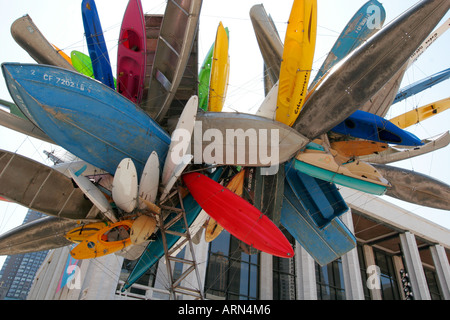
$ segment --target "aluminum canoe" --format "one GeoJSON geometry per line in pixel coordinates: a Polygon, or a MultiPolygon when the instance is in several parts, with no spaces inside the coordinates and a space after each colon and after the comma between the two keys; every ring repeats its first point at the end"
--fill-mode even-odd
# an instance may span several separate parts
{"type": "Polygon", "coordinates": [[[261,167],[275,165],[282,163],[290,159],[303,147],[310,141],[290,127],[280,122],[253,115],[241,113],[213,112],[197,113],[197,115],[192,144],[195,163],[203,162],[228,165],[256,166],[261,167]],[[211,158],[215,162],[208,162],[207,155],[210,155],[212,150],[216,150],[216,156],[211,158]],[[272,137],[276,137],[278,134],[278,141],[272,141],[272,137]],[[265,156],[272,158],[270,163],[265,156]],[[274,153],[270,153],[272,149],[274,153]]]}
{"type": "Polygon", "coordinates": [[[427,139],[422,140],[423,144],[422,146],[415,147],[401,148],[401,146],[393,146],[382,152],[375,154],[359,157],[359,159],[372,163],[386,164],[412,158],[421,155],[446,147],[450,144],[450,132],[448,131],[438,136],[427,139]]]}
{"type": "Polygon", "coordinates": [[[386,191],[386,195],[405,201],[423,206],[444,210],[450,210],[450,185],[424,174],[406,169],[380,164],[373,164],[374,167],[388,180],[391,185],[386,191]]]}
{"type": "Polygon", "coordinates": [[[192,51],[198,28],[199,17],[203,0],[168,0],[160,32],[147,95],[141,103],[141,107],[154,119],[159,123],[162,123],[170,108],[178,88],[181,82],[192,51]]]}
{"type": "Polygon", "coordinates": [[[427,37],[418,48],[411,56],[405,65],[399,69],[395,75],[373,96],[359,109],[365,111],[384,117],[385,117],[395,98],[399,90],[405,73],[410,66],[442,35],[450,28],[450,18],[427,37]]]}
{"type": "Polygon", "coordinates": [[[0,255],[11,255],[42,251],[58,248],[72,244],[73,243],[64,237],[65,233],[77,226],[77,222],[73,220],[63,219],[55,217],[44,217],[39,219],[26,223],[6,232],[0,236],[0,255]]]}
{"type": "MultiPolygon", "coordinates": [[[[0,196],[26,207],[48,215],[75,220],[84,219],[96,212],[91,202],[85,198],[83,193],[80,189],[75,188],[71,180],[58,171],[38,162],[17,154],[2,150],[0,150],[0,196]]],[[[96,218],[96,214],[92,217],[96,218]]]]}
{"type": "Polygon", "coordinates": [[[284,45],[280,38],[272,19],[266,12],[262,4],[257,4],[252,7],[250,11],[250,17],[256,37],[267,71],[272,83],[276,83],[279,79],[280,69],[283,53],[284,45]]]}
{"type": "Polygon", "coordinates": [[[52,65],[64,68],[70,70],[74,70],[71,64],[63,58],[47,40],[34,23],[29,15],[25,15],[14,22],[11,27],[11,33],[16,42],[38,63],[52,65]]]}
{"type": "Polygon", "coordinates": [[[346,57],[351,52],[366,41],[377,32],[378,32],[384,23],[386,17],[386,13],[382,4],[376,0],[370,0],[365,3],[354,15],[347,24],[339,36],[330,52],[317,73],[309,88],[313,88],[322,77],[336,64],[346,57]]]}

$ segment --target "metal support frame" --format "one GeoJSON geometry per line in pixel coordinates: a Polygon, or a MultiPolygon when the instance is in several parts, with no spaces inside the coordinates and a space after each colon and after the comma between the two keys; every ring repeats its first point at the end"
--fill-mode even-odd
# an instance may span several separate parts
{"type": "Polygon", "coordinates": [[[187,223],[186,215],[183,204],[180,190],[178,188],[177,192],[180,201],[181,209],[167,206],[161,206],[162,211],[178,212],[176,217],[166,223],[164,219],[160,219],[160,228],[163,242],[167,271],[170,284],[169,291],[171,300],[176,300],[177,298],[176,294],[179,294],[192,296],[198,300],[203,300],[204,296],[200,276],[198,269],[198,265],[196,261],[194,249],[191,236],[189,231],[189,227],[187,223]],[[198,288],[190,288],[181,286],[182,281],[192,272],[195,272],[197,279],[198,288]],[[174,263],[178,262],[189,266],[181,275],[177,280],[174,280],[172,266],[172,262],[174,263]],[[170,234],[178,236],[184,239],[180,244],[174,247],[170,251],[168,248],[166,239],[166,234],[170,234]],[[188,244],[192,259],[190,260],[174,256],[172,255],[185,245],[188,244]],[[183,220],[186,232],[182,233],[169,230],[176,222],[181,220],[182,218],[183,220]]]}

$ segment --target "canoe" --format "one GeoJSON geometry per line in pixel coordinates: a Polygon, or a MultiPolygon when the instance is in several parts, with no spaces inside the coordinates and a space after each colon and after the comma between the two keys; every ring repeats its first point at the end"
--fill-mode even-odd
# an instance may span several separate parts
{"type": "Polygon", "coordinates": [[[147,96],[141,104],[141,108],[151,116],[156,121],[161,124],[165,121],[165,117],[168,113],[182,79],[189,60],[197,32],[202,0],[179,0],[177,1],[168,1],[159,35],[156,53],[154,59],[148,90],[147,96]]]}
{"type": "Polygon", "coordinates": [[[31,209],[48,215],[75,220],[84,219],[87,217],[93,208],[93,204],[85,198],[83,192],[74,186],[71,180],[58,171],[38,162],[15,153],[2,150],[0,152],[0,172],[2,173],[0,179],[0,196],[31,209]]]}
{"type": "MultiPolygon", "coordinates": [[[[234,176],[226,186],[226,188],[233,192],[238,196],[242,196],[243,192],[243,186],[244,180],[245,170],[242,170],[234,176]]],[[[220,234],[223,229],[217,222],[214,218],[210,217],[207,223],[205,231],[205,241],[210,242],[214,240],[220,234]]]]}
{"type": "Polygon", "coordinates": [[[442,35],[450,28],[450,18],[430,34],[410,57],[406,64],[398,70],[396,74],[373,96],[359,109],[365,111],[384,117],[385,117],[394,100],[394,99],[400,88],[406,70],[442,35]]]}
{"type": "Polygon", "coordinates": [[[322,83],[311,93],[304,106],[301,113],[293,127],[306,137],[310,139],[314,139],[327,132],[346,119],[357,110],[385,85],[408,60],[411,55],[429,34],[450,8],[450,2],[442,0],[420,2],[406,11],[391,23],[382,29],[330,70],[328,75],[324,77],[322,83]],[[405,29],[409,33],[405,37],[405,29]]]}
{"type": "Polygon", "coordinates": [[[226,96],[228,86],[230,67],[230,60],[228,52],[229,50],[229,34],[227,29],[223,27],[221,21],[217,30],[214,46],[213,55],[211,66],[210,88],[208,98],[208,111],[217,112],[222,111],[226,96]]]}
{"type": "Polygon", "coordinates": [[[91,58],[87,55],[79,51],[75,50],[74,49],[71,53],[71,59],[74,67],[76,71],[89,77],[94,78],[94,70],[93,70],[91,58]]]}
{"type": "Polygon", "coordinates": [[[76,227],[65,233],[65,238],[73,243],[80,243],[99,232],[99,231],[103,229],[109,225],[107,222],[97,222],[95,223],[90,223],[79,225],[76,227]]]}
{"type": "Polygon", "coordinates": [[[77,222],[73,220],[59,218],[50,216],[52,217],[45,217],[25,223],[0,235],[0,255],[11,255],[50,250],[66,246],[72,243],[64,237],[65,233],[77,226],[77,222]]]}
{"type": "Polygon", "coordinates": [[[388,149],[382,152],[375,154],[360,157],[360,161],[361,160],[372,163],[376,163],[385,164],[413,158],[414,157],[428,153],[445,147],[450,144],[450,132],[448,131],[444,133],[435,137],[423,140],[423,145],[418,147],[402,148],[394,146],[388,147],[388,149]]]}
{"type": "Polygon", "coordinates": [[[315,225],[320,229],[327,227],[335,218],[340,216],[349,209],[334,183],[315,178],[299,171],[295,167],[295,161],[291,161],[285,164],[286,179],[290,182],[295,181],[295,188],[293,190],[299,200],[302,204],[302,209],[306,210],[312,219],[315,225]]]}
{"type": "Polygon", "coordinates": [[[183,181],[198,204],[227,231],[240,240],[254,248],[278,257],[291,258],[294,254],[293,250],[289,242],[280,230],[270,219],[249,203],[234,193],[213,180],[202,174],[193,172],[183,175],[183,181]]]}
{"type": "Polygon", "coordinates": [[[420,139],[411,133],[404,130],[387,120],[379,116],[359,110],[357,110],[344,121],[330,130],[333,132],[344,135],[367,140],[398,145],[415,146],[419,146],[423,144],[420,139]]]}
{"type": "Polygon", "coordinates": [[[280,69],[279,88],[277,103],[276,120],[284,123],[289,126],[293,125],[302,109],[306,99],[308,86],[314,57],[317,27],[317,0],[295,0],[292,7],[285,36],[283,55],[280,69]]]}
{"type": "Polygon", "coordinates": [[[311,83],[309,88],[313,88],[324,75],[335,65],[343,59],[350,53],[366,41],[377,32],[379,31],[384,23],[386,16],[385,10],[382,4],[376,0],[369,0],[357,11],[340,34],[330,52],[311,83]]]}
{"type": "Polygon", "coordinates": [[[72,66],[63,58],[47,40],[36,26],[29,15],[26,15],[16,20],[15,20],[11,26],[11,34],[15,41],[38,63],[52,65],[64,68],[70,70],[74,70],[72,66]]]}
{"type": "Polygon", "coordinates": [[[331,142],[331,148],[336,151],[341,155],[345,157],[352,158],[368,155],[385,151],[389,146],[385,143],[377,142],[362,140],[348,140],[344,141],[337,141],[331,142]]]}
{"type": "Polygon", "coordinates": [[[133,159],[139,176],[151,152],[156,151],[159,157],[160,163],[164,163],[170,141],[169,135],[143,111],[129,100],[110,88],[97,81],[77,73],[50,66],[39,65],[3,64],[3,72],[11,94],[22,111],[26,110],[49,137],[62,147],[78,157],[91,164],[110,173],[114,173],[121,160],[129,157],[133,159]]]}
{"type": "Polygon", "coordinates": [[[142,101],[146,71],[147,54],[146,45],[146,37],[145,20],[141,0],[130,0],[127,7],[123,18],[122,25],[120,30],[118,47],[117,70],[118,83],[117,87],[117,91],[129,99],[133,102],[138,104],[142,101]]]}
{"type": "MultiPolygon", "coordinates": [[[[126,290],[151,268],[160,258],[164,256],[164,247],[163,238],[160,230],[158,230],[155,237],[155,241],[150,242],[146,249],[137,262],[127,279],[122,289],[122,292],[126,290]]],[[[183,198],[183,205],[186,215],[187,226],[188,225],[190,229],[196,219],[203,210],[190,194],[183,198]]],[[[180,236],[170,233],[166,233],[165,237],[168,250],[171,250],[180,238],[180,236]]],[[[182,219],[174,223],[168,230],[171,231],[182,233],[186,232],[185,225],[182,219]]],[[[220,168],[211,175],[211,179],[218,181],[224,169],[220,168]]],[[[178,212],[171,212],[165,222],[169,222],[177,216],[178,212]]]]}
{"type": "Polygon", "coordinates": [[[266,12],[262,4],[256,4],[250,10],[250,16],[253,27],[259,47],[261,53],[263,58],[267,73],[272,83],[278,83],[279,77],[284,45],[280,38],[273,21],[269,15],[266,12]]]}
{"type": "Polygon", "coordinates": [[[275,166],[290,159],[303,147],[309,142],[296,131],[288,126],[277,121],[243,113],[213,112],[202,113],[198,112],[192,140],[192,147],[194,158],[194,163],[202,163],[266,167],[275,166]]]}
{"type": "Polygon", "coordinates": [[[81,5],[83,22],[87,44],[93,67],[95,79],[96,79],[113,89],[115,89],[114,81],[108,51],[104,37],[97,9],[94,0],[83,0],[81,5]]]}
{"type": "Polygon", "coordinates": [[[208,104],[209,88],[211,72],[212,59],[213,55],[214,47],[214,43],[213,43],[206,55],[199,73],[198,78],[199,83],[198,87],[199,107],[205,111],[208,111],[208,104]]]}
{"type": "Polygon", "coordinates": [[[348,228],[343,224],[339,218],[333,219],[328,226],[321,229],[317,227],[307,210],[303,209],[302,204],[295,192],[297,190],[299,179],[297,175],[292,175],[287,174],[285,182],[283,201],[283,205],[281,211],[281,223],[286,229],[314,259],[319,265],[323,266],[328,264],[356,247],[356,238],[348,228]]]}
{"type": "Polygon", "coordinates": [[[391,185],[386,191],[386,195],[401,200],[427,207],[445,210],[450,210],[450,185],[424,174],[406,169],[380,164],[373,164],[374,167],[388,180],[391,185]]]}
{"type": "Polygon", "coordinates": [[[316,178],[352,188],[364,192],[379,195],[384,195],[389,184],[376,169],[367,163],[360,161],[355,161],[343,164],[338,164],[330,153],[307,149],[296,156],[296,160],[294,166],[297,170],[316,178]]]}
{"type": "Polygon", "coordinates": [[[394,99],[393,104],[397,103],[405,99],[421,92],[448,79],[450,78],[450,68],[444,70],[434,74],[431,76],[418,81],[401,89],[397,94],[394,99]]]}
{"type": "Polygon", "coordinates": [[[428,104],[410,111],[389,120],[392,123],[403,129],[418,123],[436,115],[450,108],[450,98],[440,100],[430,104],[428,104]]]}
{"type": "MultiPolygon", "coordinates": [[[[91,230],[86,231],[86,237],[74,248],[70,251],[70,255],[74,258],[79,260],[86,259],[91,259],[111,254],[121,250],[131,245],[130,232],[133,222],[132,220],[124,220],[114,223],[107,223],[104,227],[93,234],[91,234],[91,230]]],[[[82,226],[70,231],[67,237],[70,241],[70,236],[77,233],[77,232],[83,236],[84,230],[85,227],[89,229],[89,225],[85,226],[82,226]]],[[[77,237],[77,241],[81,238],[79,237],[77,237]]]]}
{"type": "Polygon", "coordinates": [[[40,128],[26,118],[19,117],[13,114],[0,109],[0,125],[10,129],[21,133],[49,143],[55,144],[53,140],[48,137],[40,128]]]}
{"type": "MultiPolygon", "coordinates": [[[[75,50],[74,49],[71,53],[71,59],[75,70],[82,74],[95,79],[94,72],[91,59],[89,56],[79,51],[75,50]]],[[[117,87],[117,79],[113,77],[115,87],[117,87]]]]}
{"type": "Polygon", "coordinates": [[[70,57],[63,51],[59,48],[53,44],[52,45],[53,47],[57,52],[59,54],[71,65],[72,65],[72,62],[70,57]]]}

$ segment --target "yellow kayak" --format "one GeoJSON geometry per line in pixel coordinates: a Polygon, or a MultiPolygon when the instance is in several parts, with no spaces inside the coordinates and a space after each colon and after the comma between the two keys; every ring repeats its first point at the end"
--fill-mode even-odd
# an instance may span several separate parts
{"type": "Polygon", "coordinates": [[[208,107],[209,111],[218,112],[222,110],[225,100],[228,85],[230,65],[228,50],[229,50],[229,41],[227,33],[221,22],[220,21],[217,31],[211,67],[210,86],[209,92],[208,107]]]}
{"type": "Polygon", "coordinates": [[[433,116],[446,110],[450,107],[450,98],[447,98],[412,110],[401,115],[388,120],[399,127],[403,129],[420,122],[433,116]]]}
{"type": "MultiPolygon", "coordinates": [[[[214,240],[221,233],[223,229],[214,219],[210,217],[207,223],[205,234],[205,241],[210,242],[214,240]]],[[[244,179],[245,173],[245,169],[236,174],[227,186],[228,189],[240,196],[242,196],[244,179]]]]}
{"type": "Polygon", "coordinates": [[[66,238],[72,241],[80,243],[70,252],[72,257],[79,260],[84,259],[89,259],[104,256],[118,251],[131,245],[130,230],[133,224],[133,220],[124,220],[116,223],[96,223],[80,227],[73,230],[66,234],[66,238]],[[100,229],[96,229],[102,225],[104,226],[100,229]]]}
{"type": "Polygon", "coordinates": [[[295,122],[306,100],[308,84],[312,68],[316,42],[317,22],[317,0],[295,0],[290,15],[285,38],[279,81],[279,90],[277,102],[276,119],[277,120],[290,126],[295,122]]]}

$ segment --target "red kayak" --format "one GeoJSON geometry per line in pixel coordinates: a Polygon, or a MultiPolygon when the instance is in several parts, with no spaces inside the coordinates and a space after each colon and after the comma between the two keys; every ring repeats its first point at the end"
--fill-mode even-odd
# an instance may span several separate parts
{"type": "Polygon", "coordinates": [[[124,15],[119,37],[118,49],[117,72],[117,91],[132,101],[137,104],[141,102],[143,96],[146,71],[147,50],[146,49],[146,38],[145,19],[141,2],[140,0],[130,0],[124,15]]]}
{"type": "Polygon", "coordinates": [[[206,176],[199,173],[190,173],[183,176],[183,180],[192,195],[199,205],[220,225],[235,237],[254,248],[273,255],[285,258],[290,258],[294,256],[294,252],[290,243],[277,226],[268,218],[256,208],[245,200],[218,183],[214,181],[206,176]]]}

